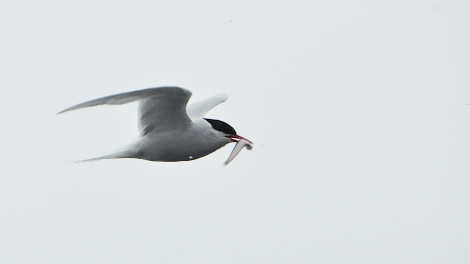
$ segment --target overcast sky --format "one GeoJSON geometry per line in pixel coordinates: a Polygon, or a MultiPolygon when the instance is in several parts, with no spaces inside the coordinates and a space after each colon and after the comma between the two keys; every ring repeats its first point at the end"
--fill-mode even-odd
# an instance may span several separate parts
{"type": "Polygon", "coordinates": [[[82,263],[470,263],[470,30],[470,4],[466,1],[345,1],[102,1],[26,1],[5,1],[0,6],[1,131],[0,202],[0,263],[71,264],[82,263]],[[189,162],[165,163],[136,160],[110,160],[88,163],[74,163],[70,161],[107,154],[124,145],[137,135],[136,104],[95,107],[56,116],[58,111],[80,102],[112,94],[162,85],[176,85],[192,90],[194,101],[219,93],[229,94],[229,100],[211,111],[207,117],[227,121],[241,135],[255,142],[253,151],[243,151],[227,168],[222,165],[233,148],[233,143],[204,158],[189,162]]]}

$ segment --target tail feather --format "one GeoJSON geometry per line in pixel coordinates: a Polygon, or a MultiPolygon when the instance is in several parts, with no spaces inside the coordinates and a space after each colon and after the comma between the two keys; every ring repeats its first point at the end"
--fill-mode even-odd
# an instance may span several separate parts
{"type": "Polygon", "coordinates": [[[119,152],[111,154],[93,158],[89,159],[81,160],[78,162],[83,162],[96,161],[106,159],[110,159],[129,158],[137,158],[137,157],[136,153],[129,151],[125,151],[123,152],[119,152]]]}

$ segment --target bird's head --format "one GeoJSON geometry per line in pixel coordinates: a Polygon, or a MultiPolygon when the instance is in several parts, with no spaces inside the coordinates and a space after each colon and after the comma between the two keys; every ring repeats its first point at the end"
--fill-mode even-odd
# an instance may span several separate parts
{"type": "Polygon", "coordinates": [[[209,122],[213,129],[222,133],[227,138],[232,142],[237,142],[243,139],[251,143],[253,143],[251,141],[239,135],[237,135],[236,130],[231,126],[225,122],[224,122],[220,120],[203,118],[208,122],[209,122]]]}

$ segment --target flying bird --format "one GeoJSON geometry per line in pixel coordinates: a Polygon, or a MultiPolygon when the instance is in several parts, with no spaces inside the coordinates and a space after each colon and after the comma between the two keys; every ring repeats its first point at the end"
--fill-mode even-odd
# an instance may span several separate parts
{"type": "Polygon", "coordinates": [[[104,97],[85,102],[62,110],[58,114],[78,109],[100,105],[119,105],[139,101],[139,128],[140,134],[137,140],[119,152],[87,160],[113,159],[120,158],[133,158],[154,161],[162,161],[169,162],[194,160],[205,156],[232,142],[238,142],[229,158],[224,164],[228,164],[244,147],[251,150],[253,142],[239,135],[233,127],[221,120],[205,118],[206,113],[219,104],[228,100],[226,95],[220,94],[192,104],[187,105],[192,94],[189,90],[178,87],[157,87],[123,93],[104,97]]]}

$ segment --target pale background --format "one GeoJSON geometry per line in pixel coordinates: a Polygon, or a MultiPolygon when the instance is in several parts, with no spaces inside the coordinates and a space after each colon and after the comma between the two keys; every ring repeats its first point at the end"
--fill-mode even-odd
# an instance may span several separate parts
{"type": "Polygon", "coordinates": [[[5,1],[0,4],[1,138],[0,196],[0,263],[403,263],[470,263],[470,15],[469,1],[345,1],[95,1],[5,1]],[[256,142],[253,151],[244,151],[227,167],[222,166],[233,144],[197,161],[171,164],[132,160],[120,160],[77,164],[69,161],[107,154],[137,136],[136,105],[86,109],[57,116],[57,111],[83,101],[116,93],[162,85],[176,85],[191,89],[194,99],[202,99],[217,93],[228,93],[229,101],[210,112],[209,117],[221,119],[234,126],[240,134],[256,142]]]}

